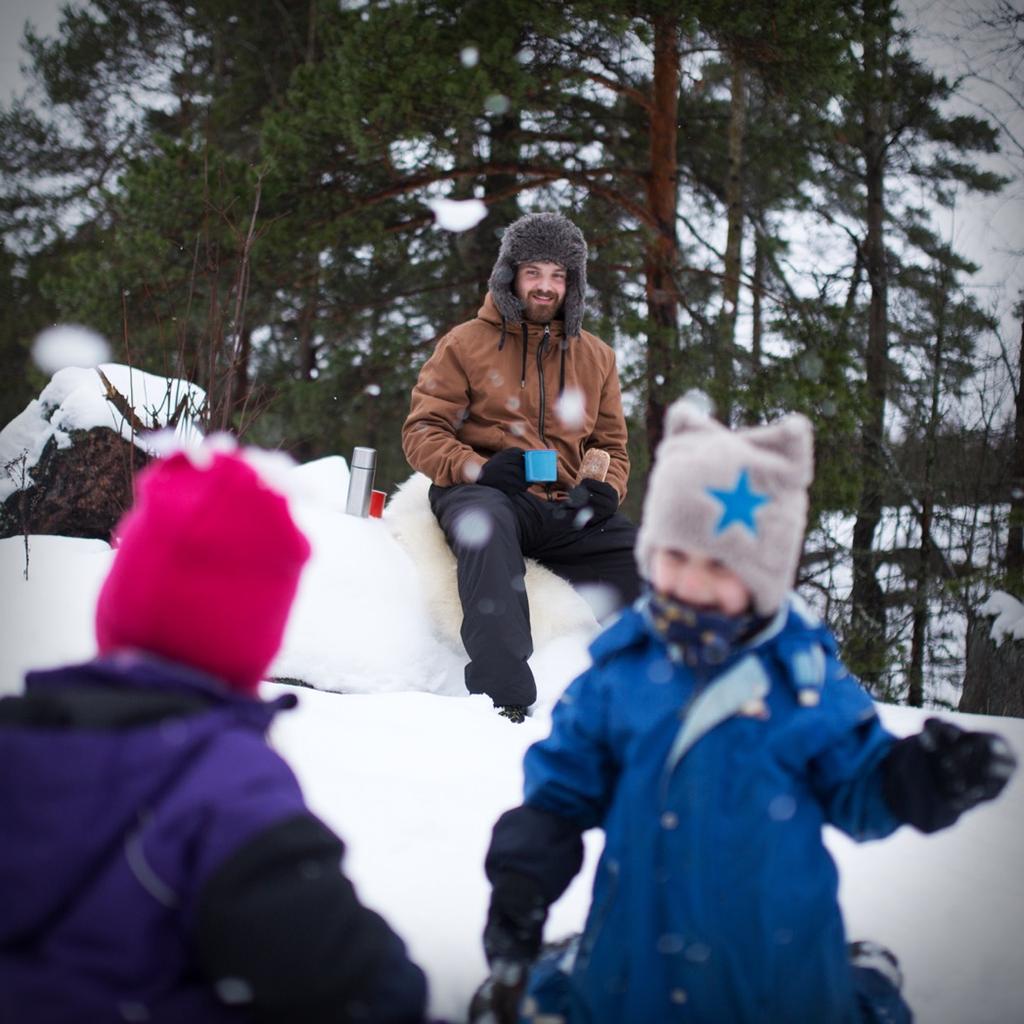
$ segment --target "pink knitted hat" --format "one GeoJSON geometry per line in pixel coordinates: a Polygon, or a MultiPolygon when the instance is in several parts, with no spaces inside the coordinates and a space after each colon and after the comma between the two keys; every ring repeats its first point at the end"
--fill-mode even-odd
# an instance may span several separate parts
{"type": "Polygon", "coordinates": [[[807,417],[793,413],[767,426],[731,430],[707,416],[686,400],[679,400],[667,411],[665,436],[659,446],[647,486],[635,553],[641,575],[648,576],[653,551],[662,547],[698,552],[721,561],[744,581],[753,596],[755,611],[766,616],[777,610],[794,583],[803,544],[808,502],[808,488],[813,478],[813,428],[807,417]]]}
{"type": "Polygon", "coordinates": [[[253,694],[280,645],[301,572],[310,552],[309,543],[293,522],[285,498],[268,487],[250,465],[238,454],[217,452],[208,464],[197,465],[181,452],[149,466],[138,476],[135,503],[115,530],[120,539],[111,569],[101,589],[96,610],[96,635],[100,654],[119,648],[137,648],[202,670],[245,693],[253,694]]]}

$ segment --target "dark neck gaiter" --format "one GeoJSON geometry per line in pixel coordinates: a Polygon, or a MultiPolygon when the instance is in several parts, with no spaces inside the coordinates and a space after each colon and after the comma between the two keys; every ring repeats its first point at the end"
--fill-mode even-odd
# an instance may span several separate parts
{"type": "Polygon", "coordinates": [[[641,600],[642,611],[650,629],[665,642],[672,658],[694,669],[705,669],[717,667],[729,659],[743,641],[756,633],[765,623],[767,619],[750,612],[730,616],[717,611],[695,608],[649,588],[641,600]]]}

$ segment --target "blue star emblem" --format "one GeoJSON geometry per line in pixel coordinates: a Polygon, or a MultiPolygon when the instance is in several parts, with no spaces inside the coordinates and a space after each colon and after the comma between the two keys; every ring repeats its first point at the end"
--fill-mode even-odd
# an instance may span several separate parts
{"type": "Polygon", "coordinates": [[[758,531],[754,513],[760,506],[772,500],[768,495],[751,490],[748,470],[742,469],[736,484],[731,490],[724,490],[708,487],[707,492],[724,506],[721,517],[715,528],[715,535],[722,533],[734,522],[746,527],[755,537],[758,531]]]}

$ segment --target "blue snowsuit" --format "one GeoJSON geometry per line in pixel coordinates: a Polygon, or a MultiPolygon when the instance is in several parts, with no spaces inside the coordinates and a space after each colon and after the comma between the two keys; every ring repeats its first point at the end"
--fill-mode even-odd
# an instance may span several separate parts
{"type": "MultiPolygon", "coordinates": [[[[594,642],[592,667],[571,684],[554,710],[550,737],[530,747],[525,759],[525,807],[569,822],[581,832],[600,825],[607,837],[572,975],[570,1021],[591,1024],[663,1022],[851,1022],[860,1020],[837,895],[838,874],[821,836],[827,822],[860,840],[884,837],[900,825],[882,798],[879,765],[895,740],[880,724],[870,698],[836,658],[834,640],[795,596],[765,629],[714,672],[701,676],[674,659],[635,606],[594,642]]],[[[554,862],[565,851],[530,834],[530,811],[518,818],[513,810],[496,829],[487,865],[531,876],[547,886],[566,868],[554,862]]]]}

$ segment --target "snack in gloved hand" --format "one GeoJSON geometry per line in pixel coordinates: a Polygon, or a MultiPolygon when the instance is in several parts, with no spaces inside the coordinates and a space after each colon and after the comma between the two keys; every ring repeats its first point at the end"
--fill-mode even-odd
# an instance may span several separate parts
{"type": "Polygon", "coordinates": [[[610,463],[610,456],[607,451],[597,448],[590,448],[585,453],[577,479],[577,483],[587,478],[603,482],[605,480],[610,463]]]}

